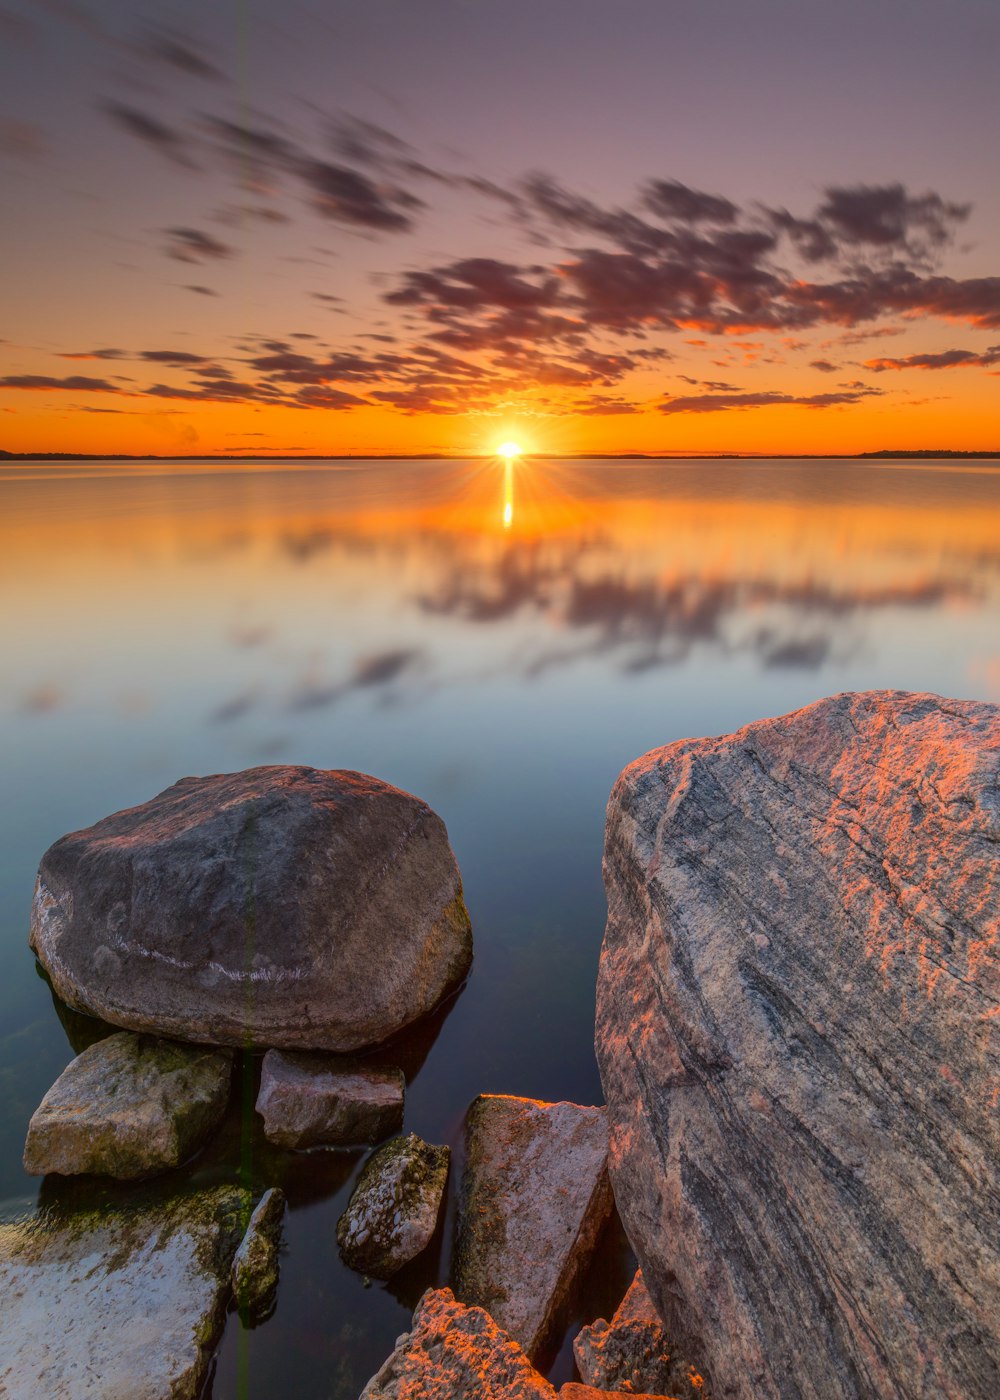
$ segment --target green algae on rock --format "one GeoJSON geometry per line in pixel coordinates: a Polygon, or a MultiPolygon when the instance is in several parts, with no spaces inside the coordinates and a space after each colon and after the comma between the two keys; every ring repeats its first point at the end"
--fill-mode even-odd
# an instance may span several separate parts
{"type": "Polygon", "coordinates": [[[278,1260],[286,1198],[280,1188],[270,1188],[264,1193],[253,1212],[243,1239],[234,1256],[231,1273],[234,1296],[241,1315],[252,1321],[262,1320],[272,1309],[277,1288],[279,1269],[278,1260]]]}
{"type": "Polygon", "coordinates": [[[212,1050],[123,1031],[99,1041],[78,1055],[55,1081],[30,1120],[24,1154],[24,1166],[29,1175],[94,1173],[130,1180],[169,1169],[186,1160],[205,1140],[224,1115],[231,1088],[231,1052],[212,1050]]]}
{"type": "Polygon", "coordinates": [[[436,1228],[449,1171],[450,1148],[427,1144],[415,1133],[395,1138],[377,1150],[366,1163],[337,1227],[337,1239],[344,1262],[358,1272],[386,1280],[426,1248],[436,1228]]]}
{"type": "Polygon", "coordinates": [[[155,1205],[66,1215],[49,1211],[0,1227],[0,1395],[22,1400],[43,1396],[72,1396],[74,1400],[192,1400],[200,1394],[210,1359],[223,1325],[230,1288],[230,1271],[249,1201],[246,1191],[224,1186],[155,1205]]]}

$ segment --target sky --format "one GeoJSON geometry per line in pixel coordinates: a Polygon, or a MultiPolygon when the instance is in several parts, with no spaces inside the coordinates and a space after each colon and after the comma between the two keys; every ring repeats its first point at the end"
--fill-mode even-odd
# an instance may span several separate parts
{"type": "Polygon", "coordinates": [[[282,0],[281,4],[227,0],[0,0],[0,166],[5,286],[0,324],[0,450],[176,455],[488,453],[507,438],[536,453],[847,453],[877,449],[1000,449],[1000,7],[995,0],[760,0],[282,0]]]}

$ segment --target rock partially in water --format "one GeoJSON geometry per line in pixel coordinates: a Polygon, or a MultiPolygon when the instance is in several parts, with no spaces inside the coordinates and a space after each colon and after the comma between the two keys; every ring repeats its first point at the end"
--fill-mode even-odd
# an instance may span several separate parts
{"type": "Polygon", "coordinates": [[[402,1137],[397,1137],[378,1149],[365,1164],[346,1210],[338,1222],[337,1241],[344,1261],[357,1272],[386,1280],[425,1249],[435,1232],[446,1186],[451,1149],[425,1143],[415,1132],[402,1137]]]}
{"type": "Polygon", "coordinates": [[[210,1360],[224,1322],[232,1259],[240,1238],[245,1192],[222,1188],[147,1208],[88,1213],[78,1217],[38,1216],[0,1228],[0,1394],[13,1400],[37,1400],[41,1397],[70,1397],[74,1400],[192,1400],[200,1394],[210,1360]]]}
{"type": "Polygon", "coordinates": [[[712,1394],[744,1400],[940,1400],[1000,1395],[1000,1141],[997,1130],[1000,1005],[1000,710],[991,705],[895,692],[841,695],[721,738],[682,741],[648,754],[623,772],[608,803],[605,862],[609,912],[598,986],[597,1049],[611,1123],[611,1170],[618,1206],[656,1307],[666,1321],[676,1286],[703,1345],[712,1394]]]}
{"type": "Polygon", "coordinates": [[[467,1124],[467,1156],[462,1188],[454,1273],[456,1295],[467,1303],[484,1307],[533,1359],[553,1340],[613,1207],[607,1171],[608,1141],[605,1109],[563,1102],[552,1104],[508,1096],[481,1095],[470,1108],[467,1124]]]}
{"type": "Polygon", "coordinates": [[[69,1005],[127,1028],[209,1043],[348,1051],[380,1042],[427,1013],[461,983],[471,963],[471,932],[457,866],[441,819],[418,799],[364,774],[280,765],[203,778],[185,778],[150,801],[57,840],[41,860],[33,905],[30,941],[60,997],[69,1005]]]}
{"type": "MultiPolygon", "coordinates": [[[[674,1395],[690,1400],[709,1400],[701,1373],[671,1341],[654,1306],[639,1270],[610,1322],[601,1319],[582,1329],[573,1342],[574,1358],[585,1386],[604,1391],[659,1395],[674,1395]]],[[[575,1400],[588,1400],[585,1395],[575,1400]]]]}
{"type": "Polygon", "coordinates": [[[405,1083],[401,1070],[361,1065],[343,1065],[322,1056],[271,1050],[264,1057],[256,1110],[263,1118],[266,1138],[278,1146],[295,1149],[321,1145],[340,1146],[376,1143],[403,1127],[405,1083]]]}
{"type": "Polygon", "coordinates": [[[273,1308],[279,1273],[279,1254],[286,1199],[280,1188],[270,1188],[263,1195],[251,1215],[246,1232],[234,1256],[231,1272],[233,1294],[241,1314],[254,1321],[263,1319],[273,1308]]]}
{"type": "Polygon", "coordinates": [[[362,1391],[361,1400],[466,1400],[555,1400],[556,1390],[534,1369],[522,1350],[482,1308],[462,1306],[447,1288],[425,1292],[415,1312],[410,1332],[399,1337],[395,1350],[362,1391]]]}
{"type": "Polygon", "coordinates": [[[44,1097],[30,1121],[24,1153],[24,1168],[30,1175],[94,1173],[128,1180],[176,1167],[193,1154],[219,1124],[230,1096],[232,1052],[213,1050],[121,1031],[93,1044],[70,1063],[44,1097]]]}

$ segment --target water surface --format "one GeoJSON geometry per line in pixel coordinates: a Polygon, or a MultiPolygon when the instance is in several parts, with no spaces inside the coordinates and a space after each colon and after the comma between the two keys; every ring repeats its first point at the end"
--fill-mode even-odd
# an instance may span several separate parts
{"type": "MultiPolygon", "coordinates": [[[[4,594],[0,702],[3,784],[0,841],[0,1198],[11,1212],[36,1201],[40,1189],[19,1166],[26,1124],[41,1095],[95,1028],[57,1010],[25,944],[37,857],[58,835],[145,799],[180,777],[283,761],[366,770],[422,796],[444,817],[462,870],[477,943],[474,973],[461,996],[386,1058],[402,1058],[408,1074],[407,1127],[460,1148],[464,1110],[481,1091],[601,1101],[592,1048],[593,990],[604,916],[600,863],[604,802],[619,769],[648,748],[690,735],[720,733],[844,689],[891,687],[1000,700],[1000,464],[738,461],[732,462],[522,462],[507,482],[502,465],[477,462],[148,466],[15,464],[0,469],[0,565],[4,594]]],[[[446,1280],[452,1213],[430,1254],[388,1286],[364,1287],[337,1259],[334,1229],[362,1159],[359,1153],[282,1154],[270,1149],[237,1104],[219,1139],[181,1180],[233,1178],[242,1164],[259,1186],[282,1180],[291,1196],[278,1307],[273,1319],[249,1333],[230,1317],[213,1382],[214,1397],[352,1397],[387,1353],[426,1283],[446,1280]]],[[[590,1306],[615,1298],[630,1264],[613,1238],[602,1257],[590,1306]]],[[[42,1201],[78,1190],[46,1181],[42,1201]]],[[[565,1347],[554,1374],[570,1378],[565,1347]]]]}

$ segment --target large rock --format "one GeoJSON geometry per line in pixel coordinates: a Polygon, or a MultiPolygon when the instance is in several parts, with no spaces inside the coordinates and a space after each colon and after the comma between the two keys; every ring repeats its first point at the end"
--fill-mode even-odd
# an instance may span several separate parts
{"type": "Polygon", "coordinates": [[[425,1292],[414,1314],[410,1332],[400,1337],[393,1353],[363,1389],[361,1400],[466,1400],[555,1400],[555,1390],[533,1367],[519,1346],[502,1330],[484,1309],[458,1304],[447,1288],[425,1292]]]}
{"type": "Polygon", "coordinates": [[[450,1159],[450,1148],[426,1143],[417,1134],[411,1133],[382,1145],[367,1161],[337,1227],[337,1240],[343,1260],[357,1272],[386,1280],[425,1249],[434,1235],[445,1193],[450,1159]]]}
{"type": "Polygon", "coordinates": [[[176,1167],[192,1155],[221,1121],[230,1095],[233,1052],[206,1049],[121,1031],[92,1045],[73,1060],[48,1091],[30,1121],[24,1153],[24,1167],[30,1175],[95,1173],[128,1180],[176,1167]]]}
{"type": "Polygon", "coordinates": [[[151,1208],[91,1213],[65,1220],[43,1215],[0,1227],[0,1394],[7,1400],[37,1400],[41,1397],[70,1397],[74,1400],[190,1400],[199,1395],[225,1317],[231,1262],[240,1238],[245,1192],[222,1188],[151,1208]]]}
{"type": "Polygon", "coordinates": [[[182,780],[148,802],[57,840],[40,862],[29,939],[60,997],[72,1006],[117,1025],[210,1043],[349,1050],[381,1041],[432,1009],[463,980],[471,961],[471,935],[459,874],[442,821],[420,800],[366,775],[288,766],[182,780]]]}
{"type": "Polygon", "coordinates": [[[597,1048],[611,1123],[611,1171],[617,1202],[655,1304],[672,1331],[676,1287],[690,1328],[703,1339],[712,1395],[758,1400],[868,1400],[875,1396],[980,1399],[1000,1395],[1000,1182],[998,1178],[1000,854],[1000,711],[990,705],[894,692],[838,696],[721,738],[683,741],[646,755],[623,772],[608,803],[605,864],[609,915],[599,974],[597,1048]]]}
{"type": "MultiPolygon", "coordinates": [[[[639,1269],[610,1323],[601,1318],[580,1331],[573,1342],[574,1359],[585,1385],[597,1391],[625,1392],[635,1394],[674,1395],[692,1400],[709,1400],[701,1373],[671,1341],[654,1306],[639,1269]]],[[[583,1395],[574,1400],[587,1400],[583,1395]]]]}
{"type": "Polygon", "coordinates": [[[596,1241],[613,1208],[607,1172],[608,1141],[605,1109],[565,1103],[547,1104],[517,1097],[482,1095],[472,1104],[467,1121],[466,1155],[454,1268],[456,1294],[463,1302],[484,1307],[533,1360],[553,1339],[592,1255],[596,1241]]]}
{"type": "Polygon", "coordinates": [[[403,1122],[405,1083],[401,1070],[362,1065],[342,1065],[326,1057],[270,1049],[264,1057],[255,1111],[263,1117],[265,1136],[274,1144],[288,1148],[372,1144],[400,1130],[403,1122]]]}

